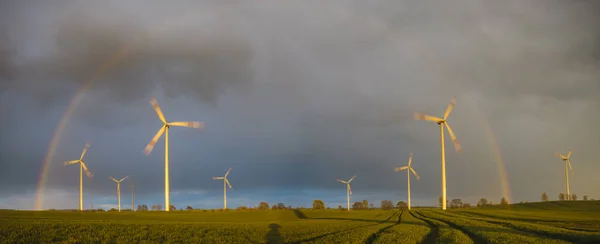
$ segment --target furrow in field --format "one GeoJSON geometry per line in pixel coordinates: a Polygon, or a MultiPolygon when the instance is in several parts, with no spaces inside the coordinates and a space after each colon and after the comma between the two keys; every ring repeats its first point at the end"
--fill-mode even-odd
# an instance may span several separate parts
{"type": "Polygon", "coordinates": [[[414,217],[424,221],[430,226],[431,230],[426,239],[421,243],[467,243],[474,243],[473,239],[464,232],[459,229],[451,227],[451,226],[444,222],[432,219],[426,217],[420,213],[415,211],[413,215],[412,211],[411,213],[414,217]]]}
{"type": "Polygon", "coordinates": [[[454,213],[471,217],[478,217],[498,219],[504,220],[524,222],[528,222],[543,225],[551,226],[564,229],[576,231],[595,232],[600,232],[600,221],[580,220],[556,220],[540,219],[521,217],[501,215],[475,212],[469,211],[456,211],[454,213]]]}
{"type": "Polygon", "coordinates": [[[475,243],[571,243],[566,241],[538,235],[513,229],[502,225],[489,223],[484,221],[480,221],[458,216],[453,216],[437,211],[423,211],[422,214],[430,218],[445,222],[451,226],[460,229],[469,234],[470,237],[474,238],[475,243]]]}
{"type": "Polygon", "coordinates": [[[394,243],[420,243],[428,235],[429,229],[426,224],[422,221],[415,218],[406,211],[399,214],[395,224],[382,229],[368,240],[367,239],[367,243],[379,243],[383,244],[394,243]]]}

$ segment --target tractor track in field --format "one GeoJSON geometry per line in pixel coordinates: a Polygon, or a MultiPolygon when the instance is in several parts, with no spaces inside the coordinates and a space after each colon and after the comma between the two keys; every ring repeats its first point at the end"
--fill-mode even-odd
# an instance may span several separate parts
{"type": "Polygon", "coordinates": [[[571,227],[564,227],[556,225],[548,224],[551,223],[563,223],[567,221],[559,220],[544,220],[516,218],[505,217],[489,215],[471,212],[455,212],[455,214],[471,218],[479,218],[496,219],[500,221],[512,221],[528,223],[542,225],[572,231],[579,231],[583,232],[596,233],[600,232],[600,230],[571,227]]]}
{"type": "MultiPolygon", "coordinates": [[[[330,232],[316,236],[297,241],[291,243],[301,243],[315,241],[330,235],[333,235],[358,229],[360,229],[385,223],[386,222],[396,215],[395,211],[390,217],[386,219],[373,224],[369,224],[361,226],[353,227],[354,228],[345,229],[337,231],[330,232]]],[[[385,229],[389,228],[394,225],[389,226],[382,228],[385,229]]],[[[380,231],[382,231],[381,228],[380,231]]]]}
{"type": "MultiPolygon", "coordinates": [[[[587,241],[580,238],[575,237],[567,235],[559,234],[554,234],[541,231],[534,231],[522,228],[517,227],[510,223],[507,223],[506,220],[499,220],[487,219],[483,218],[471,217],[464,215],[458,216],[475,221],[485,222],[491,224],[502,226],[513,230],[520,234],[532,236],[540,238],[549,238],[557,240],[561,240],[570,242],[581,243],[588,243],[587,241]]],[[[450,214],[442,213],[438,214],[453,218],[457,217],[450,214]]],[[[514,222],[519,222],[518,220],[514,222]]]]}
{"type": "MultiPolygon", "coordinates": [[[[375,242],[383,232],[392,227],[400,223],[398,223],[397,221],[397,223],[390,225],[380,229],[376,232],[370,235],[365,242],[365,244],[370,244],[375,242]]],[[[392,218],[398,213],[396,212],[394,212],[389,218],[379,223],[380,224],[386,223],[388,221],[392,218]]],[[[403,213],[404,212],[400,213],[400,217],[401,217],[403,213]]]]}
{"type": "Polygon", "coordinates": [[[420,243],[427,244],[432,243],[436,243],[436,241],[439,237],[439,230],[440,226],[434,223],[428,219],[421,215],[417,213],[417,214],[414,213],[409,211],[409,214],[413,217],[420,220],[425,222],[429,227],[430,231],[423,241],[420,243]]]}
{"type": "Polygon", "coordinates": [[[475,244],[482,243],[488,243],[485,239],[466,229],[460,226],[448,221],[441,219],[433,217],[427,217],[422,214],[418,212],[416,212],[416,213],[424,218],[427,218],[436,220],[444,223],[453,228],[458,230],[462,232],[470,238],[475,244]]]}

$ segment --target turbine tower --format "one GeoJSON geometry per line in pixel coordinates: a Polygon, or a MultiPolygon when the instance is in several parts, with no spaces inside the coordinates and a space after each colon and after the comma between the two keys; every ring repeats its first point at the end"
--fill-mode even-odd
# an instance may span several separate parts
{"type": "Polygon", "coordinates": [[[79,210],[83,212],[83,185],[82,187],[83,176],[84,170],[88,178],[90,178],[93,176],[85,164],[83,158],[86,152],[89,147],[89,143],[87,144],[86,144],[81,154],[80,159],[76,160],[66,161],[64,164],[65,166],[79,163],[80,165],[80,174],[79,199],[79,210]]]}
{"type": "Polygon", "coordinates": [[[460,152],[461,147],[456,137],[451,128],[447,122],[447,119],[453,108],[456,102],[455,98],[453,97],[450,102],[444,114],[443,119],[437,117],[431,116],[416,112],[414,112],[414,120],[425,120],[435,122],[440,126],[441,148],[441,156],[442,178],[442,210],[446,210],[446,182],[445,159],[445,155],[444,132],[444,124],[447,128],[450,136],[453,142],[456,152],[460,152]]]}
{"type": "Polygon", "coordinates": [[[113,181],[117,183],[118,203],[118,211],[121,212],[120,195],[120,183],[129,177],[130,176],[127,176],[121,179],[122,180],[117,180],[110,176],[108,177],[113,180],[113,181]]]}
{"type": "Polygon", "coordinates": [[[347,210],[350,211],[350,195],[352,195],[351,187],[350,186],[350,182],[357,176],[354,176],[347,181],[339,180],[341,179],[335,179],[339,182],[343,183],[347,185],[347,210]]]}
{"type": "Polygon", "coordinates": [[[419,181],[420,177],[412,167],[411,165],[412,163],[413,153],[410,153],[408,164],[407,166],[399,167],[395,168],[395,172],[406,170],[407,170],[408,188],[408,194],[407,192],[408,200],[408,210],[411,210],[411,202],[410,193],[411,195],[410,186],[410,174],[411,170],[412,172],[419,181]]]}
{"type": "Polygon", "coordinates": [[[168,149],[168,132],[170,126],[175,126],[195,128],[199,129],[204,127],[204,123],[196,121],[192,122],[167,122],[155,98],[151,98],[150,102],[157,114],[163,125],[156,134],[155,136],[145,148],[144,153],[148,156],[154,147],[157,141],[164,132],[165,134],[165,211],[170,211],[169,185],[169,172],[168,149]]]}
{"type": "Polygon", "coordinates": [[[135,210],[134,205],[134,187],[136,187],[132,184],[131,186],[130,184],[132,195],[132,206],[131,204],[132,208],[132,212],[136,211],[135,210]]]}
{"type": "Polygon", "coordinates": [[[224,208],[222,209],[226,209],[227,208],[226,191],[228,185],[231,190],[232,187],[230,183],[227,178],[228,175],[231,170],[231,168],[229,168],[226,172],[224,176],[222,177],[212,177],[213,180],[223,180],[224,182],[224,208]]]}
{"type": "Polygon", "coordinates": [[[571,173],[572,173],[572,167],[570,161],[570,157],[572,153],[572,149],[570,149],[567,155],[568,156],[561,155],[563,154],[556,153],[556,157],[557,156],[562,159],[565,163],[565,174],[566,184],[567,200],[571,200],[570,190],[568,173],[570,169],[571,173]]]}

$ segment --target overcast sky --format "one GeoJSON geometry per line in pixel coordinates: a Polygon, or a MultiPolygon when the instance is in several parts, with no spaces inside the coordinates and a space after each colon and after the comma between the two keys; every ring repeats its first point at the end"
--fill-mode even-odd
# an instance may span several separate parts
{"type": "Polygon", "coordinates": [[[90,191],[94,194],[93,204],[107,208],[115,205],[116,184],[107,177],[131,176],[123,184],[122,197],[130,197],[129,184],[136,184],[137,203],[164,204],[164,138],[160,139],[151,155],[145,156],[142,150],[162,125],[148,101],[152,95],[156,97],[168,121],[203,121],[206,129],[170,128],[170,151],[171,203],[179,207],[217,208],[222,206],[222,182],[210,179],[233,167],[229,178],[235,190],[228,192],[228,206],[257,205],[259,201],[306,207],[317,197],[334,207],[345,202],[345,186],[334,180],[358,175],[353,182],[353,201],[406,200],[406,173],[395,173],[392,168],[405,165],[410,152],[414,152],[413,168],[421,175],[421,180],[411,179],[413,205],[435,205],[441,192],[439,128],[432,122],[412,120],[414,110],[441,117],[452,96],[458,101],[448,121],[464,148],[458,155],[449,142],[446,147],[448,199],[461,198],[473,202],[483,196],[497,203],[504,194],[496,147],[502,155],[513,202],[538,200],[544,191],[552,198],[565,190],[564,163],[553,154],[573,148],[571,192],[600,199],[599,179],[600,132],[596,125],[600,117],[600,5],[597,1],[493,0],[428,1],[419,0],[359,1],[185,1],[131,0],[127,1],[11,0],[0,4],[0,208],[34,209],[36,187],[52,136],[74,95],[86,84],[91,84],[68,119],[50,163],[43,208],[77,208],[79,167],[63,165],[63,161],[77,159],[86,142],[92,142],[85,159],[94,176],[93,180],[84,179],[85,206],[89,207],[90,191]]]}

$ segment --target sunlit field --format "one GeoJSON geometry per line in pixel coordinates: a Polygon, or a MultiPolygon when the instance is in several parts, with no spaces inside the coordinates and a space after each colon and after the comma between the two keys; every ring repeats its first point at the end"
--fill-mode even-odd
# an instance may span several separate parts
{"type": "Polygon", "coordinates": [[[348,212],[337,210],[311,210],[227,211],[120,212],[107,212],[15,211],[0,211],[0,242],[5,243],[106,243],[166,242],[171,243],[600,243],[600,201],[581,201],[577,202],[551,202],[510,205],[506,207],[495,206],[444,211],[433,209],[415,208],[411,211],[389,210],[360,210],[348,212]]]}

